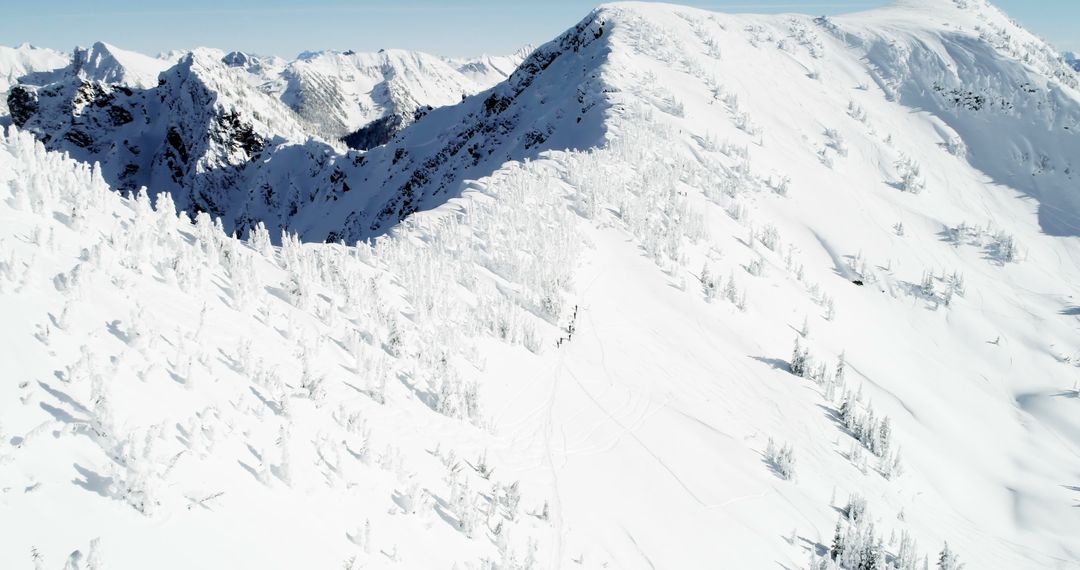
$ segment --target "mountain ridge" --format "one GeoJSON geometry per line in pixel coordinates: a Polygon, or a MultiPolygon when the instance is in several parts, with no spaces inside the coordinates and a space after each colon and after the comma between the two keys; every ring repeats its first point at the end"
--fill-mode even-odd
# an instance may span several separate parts
{"type": "MultiPolygon", "coordinates": [[[[648,3],[607,4],[529,55],[506,80],[461,102],[429,110],[382,145],[360,153],[315,140],[272,140],[277,127],[240,98],[226,98],[233,72],[216,52],[174,69],[159,92],[89,82],[88,115],[106,122],[111,104],[190,106],[152,119],[161,156],[180,162],[270,164],[219,184],[223,217],[178,215],[196,184],[183,180],[177,196],[109,192],[110,165],[48,150],[42,140],[73,125],[64,114],[53,128],[34,115],[0,139],[0,252],[0,310],[13,317],[0,348],[23,380],[2,385],[1,497],[22,523],[10,531],[13,565],[32,550],[53,561],[106,554],[121,567],[235,565],[482,569],[783,567],[815,570],[944,567],[1077,568],[1080,429],[1076,413],[1080,299],[1080,217],[1075,180],[1080,94],[1058,55],[982,1],[919,2],[838,17],[730,14],[648,3]],[[173,116],[204,118],[183,132],[173,116]]],[[[271,93],[252,98],[276,110],[271,93]]]]}

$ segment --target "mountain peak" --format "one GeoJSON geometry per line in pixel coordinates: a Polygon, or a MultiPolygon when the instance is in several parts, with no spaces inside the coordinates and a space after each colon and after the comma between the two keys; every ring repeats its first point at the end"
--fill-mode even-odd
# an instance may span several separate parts
{"type": "Polygon", "coordinates": [[[169,67],[169,62],[164,60],[121,49],[98,40],[88,48],[77,47],[73,51],[71,65],[72,72],[86,80],[123,84],[135,87],[149,87],[155,84],[159,74],[169,67]]]}
{"type": "Polygon", "coordinates": [[[1080,71],[1080,58],[1075,53],[1071,52],[1064,52],[1063,56],[1065,63],[1075,69],[1075,70],[1080,71]]]}

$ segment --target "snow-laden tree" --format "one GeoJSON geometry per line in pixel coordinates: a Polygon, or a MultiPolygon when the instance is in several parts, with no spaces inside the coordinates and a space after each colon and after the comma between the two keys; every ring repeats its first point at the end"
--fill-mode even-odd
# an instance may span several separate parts
{"type": "Polygon", "coordinates": [[[770,436],[768,440],[765,455],[766,460],[775,471],[785,480],[791,480],[795,478],[795,466],[796,462],[793,448],[788,442],[779,447],[770,436]]]}
{"type": "Polygon", "coordinates": [[[938,570],[961,570],[965,565],[959,561],[959,556],[951,550],[947,542],[945,542],[942,550],[939,554],[937,562],[937,566],[938,570]]]}
{"type": "Polygon", "coordinates": [[[915,194],[920,194],[925,188],[925,182],[921,174],[921,167],[913,160],[907,157],[903,157],[895,163],[897,173],[900,179],[899,186],[901,190],[915,194]]]}

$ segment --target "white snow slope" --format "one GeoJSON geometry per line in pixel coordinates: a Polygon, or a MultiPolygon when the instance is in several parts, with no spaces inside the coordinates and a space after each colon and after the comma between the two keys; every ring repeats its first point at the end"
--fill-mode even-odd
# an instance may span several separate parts
{"type": "Polygon", "coordinates": [[[1080,322],[1080,211],[1073,163],[1080,154],[1078,81],[1054,51],[981,1],[906,0],[890,8],[824,20],[800,16],[735,16],[667,5],[626,3],[603,6],[557,41],[537,49],[508,81],[457,106],[434,111],[356,167],[360,173],[388,172],[335,205],[346,212],[359,200],[400,204],[407,218],[371,245],[322,245],[285,238],[277,248],[261,230],[244,242],[229,237],[206,216],[177,218],[171,199],[121,199],[96,172],[10,128],[0,142],[0,352],[5,382],[0,383],[0,567],[81,568],[778,568],[917,568],[936,563],[945,541],[967,568],[1080,568],[1080,322]],[[410,205],[387,198],[407,179],[410,205]],[[846,546],[833,561],[834,532],[846,546]]]}

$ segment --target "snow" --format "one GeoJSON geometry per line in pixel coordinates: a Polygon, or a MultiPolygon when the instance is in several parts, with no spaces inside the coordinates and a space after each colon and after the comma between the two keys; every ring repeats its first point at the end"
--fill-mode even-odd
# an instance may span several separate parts
{"type": "Polygon", "coordinates": [[[446,61],[456,68],[461,73],[485,89],[491,87],[504,80],[536,49],[532,45],[527,45],[512,54],[500,56],[484,55],[473,58],[446,58],[446,61]]]}
{"type": "MultiPolygon", "coordinates": [[[[316,52],[303,54],[281,73],[287,83],[280,97],[288,106],[325,131],[340,136],[353,132],[377,119],[393,114],[409,117],[421,106],[442,106],[459,102],[464,95],[471,95],[490,86],[476,83],[435,56],[407,50],[383,50],[377,53],[316,52]],[[327,102],[321,98],[329,96],[337,100],[327,102]]],[[[503,79],[505,75],[488,82],[492,84],[503,79]]]]}
{"type": "MultiPolygon", "coordinates": [[[[101,161],[105,177],[120,191],[136,191],[141,185],[173,193],[181,210],[205,210],[224,218],[227,229],[245,233],[259,220],[268,225],[276,237],[282,227],[295,226],[301,207],[330,205],[338,196],[316,196],[329,190],[343,193],[360,184],[353,167],[363,160],[359,153],[346,154],[342,137],[375,126],[364,138],[367,143],[381,144],[435,106],[450,105],[487,87],[466,77],[440,58],[417,52],[386,50],[380,53],[328,52],[310,53],[293,62],[236,52],[228,54],[208,47],[150,58],[98,43],[90,50],[76,50],[75,62],[62,70],[25,78],[18,87],[20,113],[13,113],[14,123],[41,136],[51,149],[65,151],[86,162],[101,161]]],[[[324,239],[332,231],[323,226],[324,239]]],[[[489,71],[486,81],[500,71],[489,71]]]]}
{"type": "MultiPolygon", "coordinates": [[[[1080,216],[1073,161],[1080,155],[1078,80],[1051,48],[981,1],[911,1],[843,17],[730,15],[655,3],[606,4],[558,39],[535,50],[504,83],[431,112],[381,147],[353,154],[303,140],[304,131],[216,51],[197,52],[165,75],[177,117],[199,117],[194,102],[205,92],[274,142],[258,160],[282,166],[255,174],[263,181],[320,164],[341,168],[353,188],[347,193],[297,175],[288,181],[313,186],[294,217],[238,198],[230,206],[276,229],[241,241],[229,237],[204,214],[193,224],[169,202],[118,196],[101,173],[32,140],[43,133],[10,129],[0,143],[0,315],[0,359],[13,380],[0,386],[0,504],[6,513],[0,565],[60,567],[77,548],[93,568],[225,566],[388,568],[807,568],[827,557],[835,529],[875,529],[891,568],[935,560],[945,543],[970,568],[1080,568],[1080,416],[1077,412],[1080,216]],[[879,426],[861,442],[849,428],[872,414],[892,427],[885,453],[879,426]],[[790,480],[766,456],[769,441],[794,450],[790,480]],[[811,358],[806,377],[789,373],[795,339],[811,358]],[[313,243],[351,226],[354,245],[313,243]],[[852,495],[867,499],[867,516],[843,514],[852,495]],[[522,499],[513,509],[504,486],[516,482],[522,499]],[[310,242],[275,235],[283,225],[310,242]]],[[[344,77],[370,56],[324,53],[305,56],[323,77],[344,77]]],[[[222,158],[248,161],[223,137],[198,155],[208,171],[222,158]]],[[[388,51],[400,69],[456,69],[444,60],[388,51]]],[[[225,202],[249,189],[222,185],[225,202]]]]}
{"type": "Polygon", "coordinates": [[[7,103],[7,92],[10,87],[18,82],[20,78],[28,74],[36,72],[50,71],[64,66],[69,62],[62,54],[46,48],[39,48],[26,44],[13,48],[0,45],[0,117],[8,114],[7,103]]]}
{"type": "Polygon", "coordinates": [[[0,84],[5,92],[12,85],[16,83],[21,76],[34,72],[50,70],[60,68],[67,64],[67,60],[62,54],[46,48],[39,48],[26,44],[13,48],[0,45],[0,84]]]}
{"type": "Polygon", "coordinates": [[[135,52],[124,50],[102,42],[98,42],[87,48],[75,48],[71,68],[84,80],[119,84],[142,88],[148,88],[157,84],[158,75],[172,65],[169,60],[147,56],[135,52]]]}
{"type": "Polygon", "coordinates": [[[1075,53],[1071,52],[1064,52],[1063,56],[1066,63],[1078,71],[1080,71],[1080,60],[1075,53]]]}

